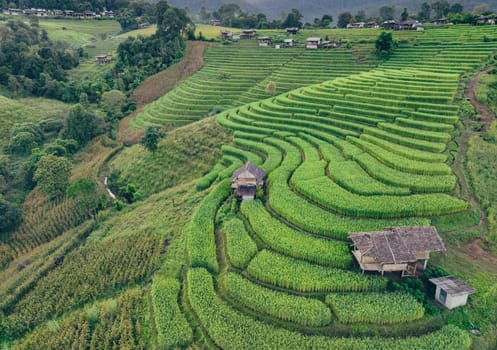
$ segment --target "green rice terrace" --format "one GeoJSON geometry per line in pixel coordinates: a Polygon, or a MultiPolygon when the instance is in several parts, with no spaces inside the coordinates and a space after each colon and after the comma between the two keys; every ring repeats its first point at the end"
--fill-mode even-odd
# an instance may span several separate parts
{"type": "MultiPolygon", "coordinates": [[[[138,130],[150,125],[163,126],[169,133],[152,155],[136,144],[120,152],[105,148],[98,150],[105,166],[93,171],[100,177],[115,170],[125,182],[135,184],[146,198],[91,222],[71,226],[64,234],[49,236],[55,243],[51,246],[42,245],[49,239],[34,243],[28,267],[16,270],[15,263],[0,271],[0,329],[13,339],[5,348],[164,349],[448,349],[494,349],[497,344],[497,259],[487,252],[471,262],[463,254],[467,241],[458,237],[481,229],[486,221],[469,189],[460,158],[468,115],[475,114],[464,93],[470,77],[496,61],[497,31],[494,26],[427,27],[426,31],[394,33],[398,46],[388,60],[376,57],[373,45],[381,30],[319,30],[297,34],[296,41],[302,44],[307,36],[324,35],[343,41],[338,49],[318,50],[262,48],[253,40],[225,45],[214,43],[206,50],[203,67],[162,97],[146,106],[130,121],[130,127],[138,130]],[[436,226],[447,247],[447,253],[432,253],[426,275],[405,280],[397,273],[363,273],[353,257],[349,232],[380,231],[392,226],[436,226]],[[449,311],[434,300],[427,278],[450,274],[459,277],[477,290],[466,306],[449,311]],[[254,200],[239,200],[232,192],[230,177],[247,161],[265,171],[264,189],[259,188],[254,200]],[[74,249],[76,237],[87,239],[82,247],[74,249]],[[54,267],[53,256],[64,256],[63,263],[54,267]]],[[[14,259],[24,248],[13,239],[14,259]]],[[[260,31],[264,34],[277,35],[277,31],[260,31]]]]}

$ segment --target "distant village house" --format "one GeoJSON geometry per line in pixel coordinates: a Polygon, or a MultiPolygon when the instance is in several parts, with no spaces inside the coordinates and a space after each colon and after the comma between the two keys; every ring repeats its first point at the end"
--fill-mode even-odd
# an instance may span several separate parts
{"type": "Polygon", "coordinates": [[[102,65],[110,63],[112,60],[112,56],[110,55],[97,55],[96,57],[95,55],[96,62],[97,64],[102,65]]]}
{"type": "Polygon", "coordinates": [[[295,46],[295,40],[293,39],[285,39],[283,43],[284,47],[287,48],[291,48],[295,46]]]}
{"type": "Polygon", "coordinates": [[[222,39],[232,39],[233,37],[233,33],[230,31],[225,30],[221,30],[220,33],[221,40],[222,39]]]}
{"type": "Polygon", "coordinates": [[[308,37],[306,41],[306,49],[318,49],[321,45],[321,38],[315,37],[308,37]]]}
{"type": "Polygon", "coordinates": [[[321,45],[322,48],[330,49],[332,48],[336,48],[340,46],[340,43],[341,42],[332,40],[333,41],[323,41],[321,45]]]}
{"type": "Polygon", "coordinates": [[[377,271],[382,273],[389,272],[400,271],[403,276],[416,276],[416,271],[426,269],[427,264],[430,252],[441,252],[446,250],[444,245],[435,227],[431,226],[403,226],[389,228],[384,231],[369,232],[349,233],[349,236],[353,243],[353,254],[363,271],[377,271]]]}
{"type": "Polygon", "coordinates": [[[231,178],[231,188],[233,193],[236,193],[237,197],[241,198],[243,200],[247,200],[254,199],[257,191],[257,187],[260,187],[264,185],[264,178],[266,174],[265,171],[257,167],[253,163],[247,162],[240,168],[234,172],[231,178]]]}
{"type": "Polygon", "coordinates": [[[290,28],[286,28],[286,33],[290,35],[296,35],[298,33],[299,29],[300,28],[292,27],[290,28]]]}
{"type": "Polygon", "coordinates": [[[255,37],[256,35],[256,30],[250,29],[244,29],[240,35],[240,39],[251,39],[255,37]]]}
{"type": "Polygon", "coordinates": [[[271,38],[267,36],[261,36],[263,37],[258,37],[258,43],[259,47],[267,47],[271,46],[272,42],[271,38]]]}

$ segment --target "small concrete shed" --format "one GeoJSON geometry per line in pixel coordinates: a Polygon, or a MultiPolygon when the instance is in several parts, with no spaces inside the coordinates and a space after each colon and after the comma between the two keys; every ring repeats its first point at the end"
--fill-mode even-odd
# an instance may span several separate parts
{"type": "Polygon", "coordinates": [[[435,299],[450,310],[456,307],[465,305],[467,302],[468,295],[472,294],[477,291],[466,284],[466,283],[458,279],[453,276],[444,276],[446,277],[433,278],[429,280],[431,282],[436,285],[435,299]]]}

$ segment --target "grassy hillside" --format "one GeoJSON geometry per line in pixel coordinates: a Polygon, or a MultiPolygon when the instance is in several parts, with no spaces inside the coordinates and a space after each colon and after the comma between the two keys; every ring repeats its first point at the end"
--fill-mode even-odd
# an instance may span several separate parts
{"type": "Polygon", "coordinates": [[[54,347],[108,348],[119,345],[130,348],[319,349],[494,349],[496,344],[497,258],[487,248],[495,245],[495,202],[492,198],[495,134],[494,115],[472,110],[462,90],[476,88],[467,78],[493,61],[497,50],[494,27],[458,26],[395,34],[400,45],[388,60],[377,60],[372,47],[378,31],[326,31],[300,34],[299,40],[308,35],[338,35],[344,44],[341,49],[328,51],[280,50],[256,47],[254,42],[213,46],[206,52],[204,68],[142,111],[133,122],[136,128],[157,124],[171,129],[153,154],[139,145],[122,148],[106,139],[91,145],[80,156],[72,177],[85,176],[101,182],[103,177],[117,171],[122,184],[134,184],[143,196],[135,203],[102,211],[94,218],[58,231],[48,231],[74,211],[49,209],[35,192],[30,199],[33,226],[4,248],[12,262],[0,273],[0,343],[19,349],[54,347]],[[401,279],[395,274],[362,274],[351,255],[347,234],[351,231],[381,230],[391,225],[436,225],[446,244],[447,253],[431,255],[429,270],[417,279],[401,279]],[[450,312],[433,301],[433,287],[426,281],[430,276],[455,274],[477,289],[467,306],[450,312]],[[266,191],[259,191],[256,200],[241,203],[230,195],[230,175],[247,160],[266,170],[266,191]],[[224,109],[215,117],[201,120],[208,112],[224,109]],[[276,91],[265,91],[272,80],[276,91]],[[471,335],[470,329],[477,329],[482,335],[471,335]]]}
{"type": "Polygon", "coordinates": [[[8,144],[10,136],[10,132],[13,126],[20,123],[37,123],[41,121],[50,119],[61,120],[67,115],[70,105],[54,100],[38,98],[10,99],[0,95],[0,147],[4,147],[8,144]]]}
{"type": "Polygon", "coordinates": [[[217,126],[213,117],[198,123],[177,129],[170,133],[159,143],[157,151],[153,152],[148,151],[141,145],[135,145],[122,151],[110,164],[110,172],[119,171],[121,181],[134,184],[145,197],[152,194],[179,184],[192,181],[210,170],[213,165],[219,160],[221,153],[219,146],[230,141],[230,134],[224,129],[217,126]]]}

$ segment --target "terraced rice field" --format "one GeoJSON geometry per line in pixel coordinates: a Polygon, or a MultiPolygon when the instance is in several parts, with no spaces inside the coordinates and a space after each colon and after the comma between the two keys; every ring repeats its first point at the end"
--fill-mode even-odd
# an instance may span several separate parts
{"type": "Polygon", "coordinates": [[[205,63],[202,69],[179,85],[175,89],[147,107],[132,121],[134,127],[139,128],[152,124],[171,128],[187,124],[229,108],[271,96],[265,90],[271,80],[275,85],[275,93],[285,92],[304,85],[314,84],[326,80],[370,69],[375,62],[369,53],[363,54],[360,48],[353,50],[342,49],[333,51],[307,52],[301,49],[290,50],[267,48],[259,48],[253,40],[228,46],[214,45],[208,49],[204,59],[205,63]]]}
{"type": "MultiPolygon", "coordinates": [[[[224,349],[468,349],[472,340],[467,332],[425,315],[423,306],[411,296],[390,290],[385,277],[359,273],[349,251],[347,233],[353,231],[370,231],[398,225],[430,225],[432,217],[465,211],[469,205],[454,194],[457,179],[448,163],[447,145],[452,139],[460,108],[454,102],[461,74],[476,69],[497,51],[497,43],[470,42],[467,38],[479,38],[490,33],[484,28],[461,27],[416,33],[416,45],[400,47],[391,59],[364,73],[354,65],[335,76],[322,75],[320,83],[302,78],[302,87],[290,90],[294,82],[289,78],[277,96],[251,101],[263,96],[261,90],[268,79],[277,80],[300,73],[291,65],[264,73],[270,75],[259,82],[240,80],[246,95],[235,103],[248,102],[219,114],[217,118],[219,124],[234,131],[234,144],[222,146],[224,156],[220,163],[197,182],[198,189],[211,188],[186,229],[187,236],[188,270],[185,276],[185,296],[190,310],[209,344],[224,349]],[[258,165],[268,173],[266,194],[253,201],[238,203],[230,195],[229,176],[246,160],[258,165]],[[366,325],[360,330],[349,325],[356,323],[366,325]]],[[[193,83],[188,81],[175,92],[190,88],[193,83]]],[[[306,53],[300,57],[288,58],[296,62],[314,53],[306,53]]],[[[327,53],[316,52],[314,59],[323,59],[327,53]]],[[[335,58],[349,53],[337,50],[335,58]]]]}

